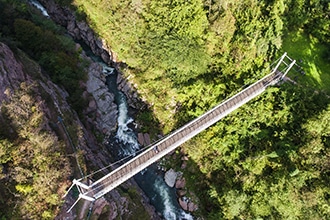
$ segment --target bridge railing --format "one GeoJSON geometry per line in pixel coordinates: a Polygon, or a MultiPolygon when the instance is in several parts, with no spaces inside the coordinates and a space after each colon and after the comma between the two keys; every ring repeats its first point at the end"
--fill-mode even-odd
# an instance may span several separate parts
{"type": "MultiPolygon", "coordinates": [[[[74,184],[76,184],[80,193],[78,199],[83,198],[92,201],[99,198],[136,174],[172,151],[182,144],[221,119],[236,109],[243,105],[263,92],[267,87],[276,83],[283,78],[283,74],[277,70],[285,57],[287,57],[286,53],[278,60],[280,60],[270,74],[269,74],[221,103],[185,125],[158,141],[154,143],[146,150],[101,178],[90,185],[85,185],[79,180],[74,180],[74,184]]],[[[288,69],[292,67],[295,61],[292,62],[288,69]]],[[[285,75],[288,71],[286,69],[285,75]]]]}
{"type": "Polygon", "coordinates": [[[248,87],[244,89],[239,93],[231,97],[202,115],[188,123],[160,141],[153,144],[152,147],[111,172],[107,175],[92,184],[85,194],[91,196],[96,199],[100,197],[117,186],[159,159],[173,150],[178,146],[215,123],[228,114],[264,91],[266,87],[272,84],[279,79],[280,76],[278,72],[273,72],[248,87]],[[154,152],[154,147],[157,147],[157,153],[154,152]]]}

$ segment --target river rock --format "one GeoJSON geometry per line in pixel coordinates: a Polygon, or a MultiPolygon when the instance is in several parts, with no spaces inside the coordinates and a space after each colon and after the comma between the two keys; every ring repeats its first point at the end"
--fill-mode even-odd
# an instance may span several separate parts
{"type": "Polygon", "coordinates": [[[175,188],[179,189],[183,189],[185,187],[186,183],[186,181],[184,177],[177,179],[175,184],[175,188]]]}
{"type": "Polygon", "coordinates": [[[185,169],[187,166],[187,161],[183,161],[181,165],[181,169],[185,169]]]}
{"type": "Polygon", "coordinates": [[[185,155],[181,157],[181,160],[186,161],[188,161],[190,159],[185,155]]]}
{"type": "Polygon", "coordinates": [[[182,197],[186,195],[187,191],[185,190],[179,189],[181,190],[177,190],[177,193],[178,197],[182,197]]]}
{"type": "Polygon", "coordinates": [[[182,197],[178,199],[179,203],[179,204],[183,210],[188,211],[188,201],[184,198],[186,197],[182,197]]]}
{"type": "Polygon", "coordinates": [[[144,142],[146,146],[150,145],[151,143],[150,139],[150,135],[147,133],[146,133],[142,136],[144,136],[144,142]]]}
{"type": "Polygon", "coordinates": [[[198,208],[198,206],[192,202],[190,201],[188,204],[188,210],[189,212],[193,212],[197,210],[198,208]]]}
{"type": "Polygon", "coordinates": [[[140,145],[144,145],[144,138],[143,133],[138,133],[138,141],[140,145]]]}
{"type": "Polygon", "coordinates": [[[147,146],[151,144],[150,137],[151,136],[147,133],[138,133],[138,141],[140,145],[147,146]]]}
{"type": "Polygon", "coordinates": [[[88,107],[88,109],[90,109],[92,111],[96,111],[97,107],[96,105],[96,101],[93,99],[94,100],[90,100],[88,107]]]}
{"type": "Polygon", "coordinates": [[[174,187],[177,176],[177,174],[172,168],[166,172],[164,177],[166,184],[170,187],[174,187]]]}
{"type": "Polygon", "coordinates": [[[179,204],[183,210],[187,211],[192,212],[196,211],[198,208],[198,206],[189,199],[185,197],[180,197],[178,200],[179,204]]]}
{"type": "Polygon", "coordinates": [[[101,131],[108,136],[116,130],[117,118],[118,113],[117,106],[114,102],[114,95],[108,91],[107,85],[106,87],[105,83],[105,79],[102,73],[102,66],[96,63],[92,63],[88,70],[88,80],[86,84],[87,90],[92,96],[93,100],[89,104],[90,108],[88,110],[90,113],[96,104],[95,124],[97,128],[101,131]]]}

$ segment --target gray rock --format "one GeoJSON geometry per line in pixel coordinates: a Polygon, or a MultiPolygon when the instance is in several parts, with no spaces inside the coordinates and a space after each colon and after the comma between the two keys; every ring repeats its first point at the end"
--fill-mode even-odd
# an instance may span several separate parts
{"type": "Polygon", "coordinates": [[[107,63],[109,63],[110,59],[110,56],[107,52],[103,51],[102,50],[101,56],[102,60],[107,63]]]}
{"type": "Polygon", "coordinates": [[[183,189],[185,187],[186,183],[186,182],[185,178],[179,178],[181,179],[177,179],[175,184],[175,188],[179,189],[183,189]]]}
{"type": "Polygon", "coordinates": [[[87,107],[89,107],[91,111],[95,111],[97,106],[96,105],[96,101],[95,100],[91,100],[89,103],[89,106],[87,107]]]}
{"type": "Polygon", "coordinates": [[[179,199],[179,204],[183,210],[188,211],[188,201],[186,200],[182,197],[180,198],[179,199]]]}
{"type": "Polygon", "coordinates": [[[174,187],[177,176],[177,174],[172,168],[166,172],[164,177],[166,184],[170,187],[174,187]]]}
{"type": "Polygon", "coordinates": [[[76,23],[78,27],[82,32],[86,32],[90,29],[86,23],[87,22],[80,21],[76,22],[76,23]]]}
{"type": "Polygon", "coordinates": [[[198,208],[198,206],[192,202],[190,201],[188,204],[188,211],[191,212],[196,211],[198,208]]]}
{"type": "Polygon", "coordinates": [[[67,27],[67,31],[72,35],[72,33],[74,33],[75,28],[76,30],[76,25],[75,20],[69,20],[68,23],[67,27]]]}
{"type": "Polygon", "coordinates": [[[86,84],[87,90],[92,96],[95,102],[96,108],[96,117],[95,121],[96,127],[106,135],[109,135],[116,130],[118,110],[117,111],[117,106],[114,102],[114,95],[108,91],[108,89],[105,84],[105,80],[102,72],[103,70],[102,66],[96,63],[92,63],[89,68],[88,73],[88,80],[86,84]]]}
{"type": "Polygon", "coordinates": [[[185,169],[187,166],[187,161],[183,161],[181,165],[181,169],[185,169]]]}
{"type": "Polygon", "coordinates": [[[96,44],[98,48],[103,48],[103,43],[101,39],[100,38],[96,38],[95,41],[96,44]]]}
{"type": "Polygon", "coordinates": [[[144,138],[143,133],[138,133],[138,140],[139,144],[143,146],[144,144],[144,138]]]}
{"type": "Polygon", "coordinates": [[[13,53],[8,46],[0,42],[0,106],[2,100],[6,100],[7,98],[7,94],[11,94],[15,89],[19,88],[20,84],[20,83],[25,82],[31,81],[29,77],[23,71],[23,69],[22,64],[17,61],[13,53]]]}
{"type": "Polygon", "coordinates": [[[177,190],[177,193],[178,197],[182,197],[186,195],[187,191],[185,190],[177,190]]]}
{"type": "Polygon", "coordinates": [[[146,133],[142,136],[144,136],[144,141],[146,146],[150,145],[151,143],[150,139],[150,135],[147,133],[146,133]]]}

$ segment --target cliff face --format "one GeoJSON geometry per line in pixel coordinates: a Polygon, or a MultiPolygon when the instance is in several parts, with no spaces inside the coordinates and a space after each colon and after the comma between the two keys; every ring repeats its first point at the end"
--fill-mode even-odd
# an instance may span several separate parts
{"type": "Polygon", "coordinates": [[[146,103],[142,100],[138,94],[135,86],[131,84],[127,78],[118,70],[117,65],[117,58],[115,53],[111,50],[110,46],[93,31],[85,21],[78,21],[76,17],[74,12],[68,8],[62,7],[57,4],[52,0],[40,0],[41,4],[46,8],[48,13],[52,20],[53,20],[60,25],[66,28],[67,32],[76,40],[80,40],[86,44],[90,48],[94,55],[101,57],[104,62],[109,65],[117,68],[118,74],[117,82],[118,86],[118,89],[122,91],[126,95],[129,106],[135,109],[144,109],[147,107],[146,103]]]}
{"type": "Polygon", "coordinates": [[[19,64],[16,60],[13,53],[9,48],[8,46],[0,42],[0,107],[3,100],[8,100],[8,95],[12,93],[15,89],[19,88],[20,83],[22,82],[26,82],[31,83],[31,78],[23,72],[23,67],[20,62],[19,64]]]}
{"type": "Polygon", "coordinates": [[[44,0],[40,0],[40,3],[46,8],[48,13],[53,20],[60,25],[65,27],[70,35],[77,40],[81,40],[89,46],[94,54],[101,57],[106,64],[112,64],[116,61],[115,57],[110,49],[103,40],[97,37],[93,30],[89,27],[87,23],[83,21],[77,21],[75,15],[70,9],[62,7],[57,4],[53,1],[44,0]]]}
{"type": "MultiPolygon", "coordinates": [[[[97,142],[94,135],[82,123],[66,101],[68,93],[42,75],[40,66],[20,51],[14,52],[6,45],[0,42],[0,108],[20,112],[19,114],[9,114],[13,122],[16,116],[20,122],[22,118],[36,115],[41,124],[37,128],[29,122],[35,123],[35,119],[13,126],[25,131],[26,137],[32,138],[26,131],[35,133],[36,135],[46,133],[56,140],[55,144],[45,150],[55,152],[47,161],[48,165],[60,172],[59,179],[49,176],[44,182],[51,181],[53,187],[48,189],[45,185],[39,189],[35,189],[35,202],[39,197],[41,202],[48,201],[50,196],[41,189],[46,188],[48,192],[60,200],[69,184],[69,175],[79,176],[78,172],[74,174],[77,161],[71,160],[71,167],[68,162],[69,158],[66,154],[72,152],[68,138],[58,122],[58,116],[60,116],[68,130],[77,151],[83,155],[80,166],[85,174],[89,172],[84,161],[93,167],[103,167],[109,163],[110,156],[97,142]],[[51,159],[61,154],[61,164],[51,163],[51,159]],[[38,193],[43,193],[44,197],[38,196],[38,193]],[[22,112],[22,105],[26,111],[22,112]]],[[[3,159],[1,154],[0,155],[0,185],[4,183],[16,193],[15,197],[5,200],[1,197],[10,195],[3,186],[0,190],[0,207],[15,203],[16,217],[31,218],[52,213],[52,216],[58,214],[57,219],[84,219],[88,206],[84,206],[86,210],[73,210],[68,215],[66,211],[74,203],[73,198],[69,195],[60,212],[59,205],[55,205],[53,199],[51,204],[42,205],[43,209],[35,213],[31,212],[33,204],[25,203],[25,198],[34,192],[33,183],[35,178],[29,179],[30,173],[35,171],[35,175],[41,175],[40,170],[24,170],[19,177],[15,167],[11,168],[11,163],[16,163],[16,167],[26,165],[17,165],[17,161],[27,159],[32,163],[36,160],[35,153],[30,153],[28,157],[21,153],[14,161],[10,158],[6,161],[4,170],[2,163],[3,159]],[[24,185],[15,188],[16,181],[25,181],[24,185]],[[26,185],[30,180],[32,187],[26,185]]],[[[146,198],[138,198],[133,201],[128,195],[120,195],[116,189],[107,195],[108,200],[101,199],[94,204],[94,215],[100,215],[103,209],[108,210],[108,219],[115,219],[119,216],[130,218],[133,209],[127,207],[133,204],[135,210],[146,205],[146,198]]],[[[112,101],[113,96],[104,89],[104,78],[102,74],[102,67],[96,63],[92,63],[89,68],[89,80],[85,86],[95,99],[92,98],[86,111],[99,111],[103,108],[112,108],[116,115],[112,101]],[[106,96],[101,100],[97,100],[100,94],[106,96]]],[[[152,207],[147,206],[146,210],[153,219],[158,218],[152,207]]],[[[128,181],[124,187],[132,188],[135,183],[128,181]]],[[[0,120],[2,124],[5,116],[1,111],[0,120]]],[[[2,135],[0,130],[0,152],[1,153],[2,135]]],[[[45,174],[53,172],[49,167],[45,174]]],[[[40,157],[44,157],[47,153],[41,152],[40,157]]],[[[40,151],[39,147],[32,147],[35,150],[40,151]]],[[[21,147],[25,149],[30,142],[21,147]]],[[[137,189],[138,194],[143,193],[137,189]]],[[[16,131],[8,131],[13,134],[16,131]]],[[[139,213],[146,211],[141,209],[139,213]]],[[[41,148],[44,148],[42,143],[41,148]]]]}
{"type": "MultiPolygon", "coordinates": [[[[85,64],[87,59],[89,64],[87,68],[88,76],[87,82],[80,82],[85,92],[81,95],[89,101],[88,106],[82,111],[86,117],[83,124],[66,100],[69,95],[64,89],[54,83],[42,73],[41,67],[24,53],[18,49],[12,50],[5,44],[0,43],[0,109],[14,110],[24,98],[30,105],[25,107],[32,115],[36,112],[42,122],[38,130],[26,123],[21,123],[20,128],[27,127],[29,132],[38,134],[42,131],[50,135],[57,142],[51,148],[55,155],[60,154],[64,162],[57,167],[63,169],[62,180],[50,180],[55,185],[50,192],[54,193],[52,198],[56,198],[60,203],[61,197],[73,176],[79,178],[79,172],[75,171],[77,167],[77,161],[66,155],[73,155],[69,139],[59,121],[59,116],[67,128],[80,161],[81,169],[84,174],[90,173],[109,164],[111,156],[96,140],[94,131],[98,131],[107,136],[116,130],[117,108],[114,102],[114,96],[108,90],[103,72],[102,64],[94,62],[82,53],[81,58],[85,64]],[[92,166],[91,170],[87,169],[92,166]]],[[[145,218],[158,219],[153,207],[148,204],[148,200],[132,179],[121,186],[131,193],[119,193],[116,189],[105,196],[108,200],[101,200],[96,203],[95,212],[104,212],[103,209],[108,210],[109,219],[115,219],[119,216],[128,219],[133,219],[134,212],[145,216],[145,218]]],[[[66,18],[66,28],[70,22],[75,31],[68,30],[75,38],[84,40],[96,55],[102,57],[105,62],[111,65],[111,53],[104,49],[99,40],[86,23],[74,21],[75,17],[69,10],[58,7],[51,1],[43,2],[56,8],[56,13],[50,15],[57,18],[62,25],[66,18]],[[56,14],[60,12],[64,14],[56,14]]],[[[139,104],[136,105],[132,103],[141,103],[137,95],[126,80],[120,77],[118,83],[120,87],[130,99],[129,104],[135,108],[139,108],[139,104]]],[[[64,214],[73,203],[72,198],[68,197],[62,209],[65,211],[58,215],[57,219],[76,219],[76,213],[80,212],[78,218],[84,218],[84,210],[74,210],[68,215],[64,214]]],[[[3,169],[1,154],[2,129],[0,127],[0,172],[0,182],[8,179],[10,175],[6,172],[6,164],[3,169]]],[[[58,214],[60,205],[49,204],[40,206],[51,210],[45,214],[46,217],[49,213],[58,214]]],[[[24,196],[30,190],[29,185],[18,186],[24,196]]],[[[13,204],[3,200],[2,190],[0,188],[0,206],[13,204]]],[[[0,113],[0,124],[4,123],[6,115],[0,113]]],[[[32,218],[28,209],[24,211],[26,218],[32,218]]],[[[15,193],[15,183],[7,183],[15,193]]],[[[36,193],[43,193],[42,189],[35,189],[36,193]]],[[[18,204],[20,199],[15,198],[13,203],[18,204]]],[[[41,201],[54,202],[45,198],[41,201]]],[[[48,160],[48,166],[55,165],[48,160]]],[[[32,153],[30,161],[35,161],[32,153]]],[[[18,115],[11,114],[12,119],[18,115]]],[[[51,179],[44,179],[43,182],[47,182],[51,179]]],[[[34,173],[39,176],[38,171],[34,173]]],[[[21,159],[24,160],[24,154],[21,159]]],[[[21,207],[20,203],[17,207],[21,207]]]]}
{"type": "MultiPolygon", "coordinates": [[[[0,42],[0,107],[5,104],[10,103],[14,93],[22,87],[22,83],[26,87],[33,86],[33,96],[37,102],[39,102],[46,122],[48,121],[47,125],[53,123],[57,123],[58,116],[62,117],[64,121],[67,117],[69,123],[75,127],[74,131],[77,132],[77,136],[76,145],[85,151],[90,151],[87,149],[93,149],[96,144],[95,139],[84,127],[77,115],[71,108],[66,99],[68,95],[66,91],[62,89],[51,81],[41,73],[41,69],[39,65],[27,57],[23,52],[19,51],[15,53],[6,45],[0,42]]],[[[50,132],[55,133],[51,126],[47,126],[47,130],[50,132]]]]}
{"type": "MultiPolygon", "coordinates": [[[[78,124],[77,131],[79,127],[79,121],[65,100],[66,92],[41,75],[41,68],[21,51],[15,49],[15,53],[6,45],[0,42],[0,121],[1,125],[0,132],[0,169],[0,208],[0,215],[10,218],[35,219],[37,216],[52,217],[59,211],[60,198],[68,184],[67,179],[72,172],[69,164],[69,160],[65,155],[66,151],[60,130],[56,123],[58,115],[69,117],[78,124]],[[33,205],[28,201],[34,201],[33,205]]],[[[78,142],[83,146],[88,146],[82,137],[78,142]]]]}
{"type": "MultiPolygon", "coordinates": [[[[58,122],[58,116],[64,119],[74,144],[78,151],[85,152],[86,158],[97,166],[102,166],[107,160],[104,154],[91,153],[98,149],[96,141],[94,137],[82,124],[77,115],[66,101],[68,93],[42,75],[40,66],[28,57],[21,51],[15,49],[15,53],[6,45],[0,42],[0,119],[3,126],[10,128],[10,131],[1,130],[0,139],[5,138],[9,138],[16,145],[12,150],[9,145],[5,148],[9,159],[3,166],[8,168],[0,176],[0,184],[2,185],[1,180],[7,182],[7,186],[17,194],[14,199],[10,197],[5,204],[0,204],[0,206],[12,203],[16,204],[14,212],[20,217],[32,218],[48,211],[54,214],[58,213],[59,207],[48,204],[44,204],[42,209],[34,211],[23,201],[34,196],[40,197],[44,199],[52,195],[58,195],[58,199],[63,195],[68,184],[67,180],[69,174],[74,172],[69,164],[68,157],[64,154],[73,152],[71,148],[63,146],[69,146],[67,137],[58,122]],[[45,192],[38,188],[38,177],[31,179],[29,173],[46,178],[51,182],[52,187],[44,185],[43,187],[50,188],[45,192]],[[34,169],[37,166],[34,161],[47,159],[51,166],[43,173],[41,168],[34,169]],[[61,178],[54,178],[48,175],[55,175],[56,172],[61,172],[61,178]],[[54,140],[53,144],[49,145],[43,137],[54,140]],[[60,162],[56,164],[57,158],[57,154],[61,155],[60,162]],[[17,187],[21,185],[29,188],[22,190],[17,187]],[[14,156],[16,150],[22,151],[16,156],[14,156]],[[43,193],[44,197],[38,196],[39,192],[43,193]]],[[[4,188],[0,193],[6,196],[7,192],[4,188]]],[[[76,161],[71,161],[73,167],[77,166],[76,161]]],[[[82,162],[81,166],[85,172],[85,166],[82,162]]],[[[47,179],[43,180],[46,184],[47,179]]]]}

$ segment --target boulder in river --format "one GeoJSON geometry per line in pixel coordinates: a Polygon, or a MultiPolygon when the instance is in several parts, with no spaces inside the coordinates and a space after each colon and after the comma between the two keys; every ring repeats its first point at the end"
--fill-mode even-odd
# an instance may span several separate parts
{"type": "Polygon", "coordinates": [[[138,133],[138,140],[139,144],[143,146],[147,146],[150,145],[151,141],[150,140],[150,135],[147,133],[138,133]]]}
{"type": "Polygon", "coordinates": [[[179,204],[183,210],[191,212],[196,211],[198,208],[198,206],[189,199],[186,197],[180,197],[178,200],[179,204]]]}
{"type": "Polygon", "coordinates": [[[138,141],[140,145],[144,145],[144,138],[143,133],[138,133],[138,141]]]}
{"type": "Polygon", "coordinates": [[[116,129],[118,111],[117,106],[114,101],[114,94],[110,93],[105,83],[105,79],[102,73],[102,66],[96,63],[92,63],[88,70],[88,80],[86,84],[88,92],[92,95],[93,99],[89,102],[89,108],[88,112],[93,112],[93,110],[96,110],[96,114],[95,123],[97,128],[102,131],[105,135],[109,136],[112,131],[113,133],[116,129]]]}
{"type": "Polygon", "coordinates": [[[188,203],[187,199],[184,198],[186,197],[182,197],[178,199],[179,203],[179,204],[183,210],[188,211],[188,203]]]}
{"type": "Polygon", "coordinates": [[[176,180],[175,187],[178,189],[183,189],[185,187],[186,183],[186,182],[185,178],[180,178],[176,180]]]}
{"type": "Polygon", "coordinates": [[[151,141],[150,140],[150,135],[147,133],[145,133],[144,136],[144,142],[146,146],[150,145],[151,141]]]}
{"type": "Polygon", "coordinates": [[[174,187],[176,179],[178,174],[172,169],[171,169],[166,172],[164,177],[165,179],[166,184],[170,187],[174,187]]]}

